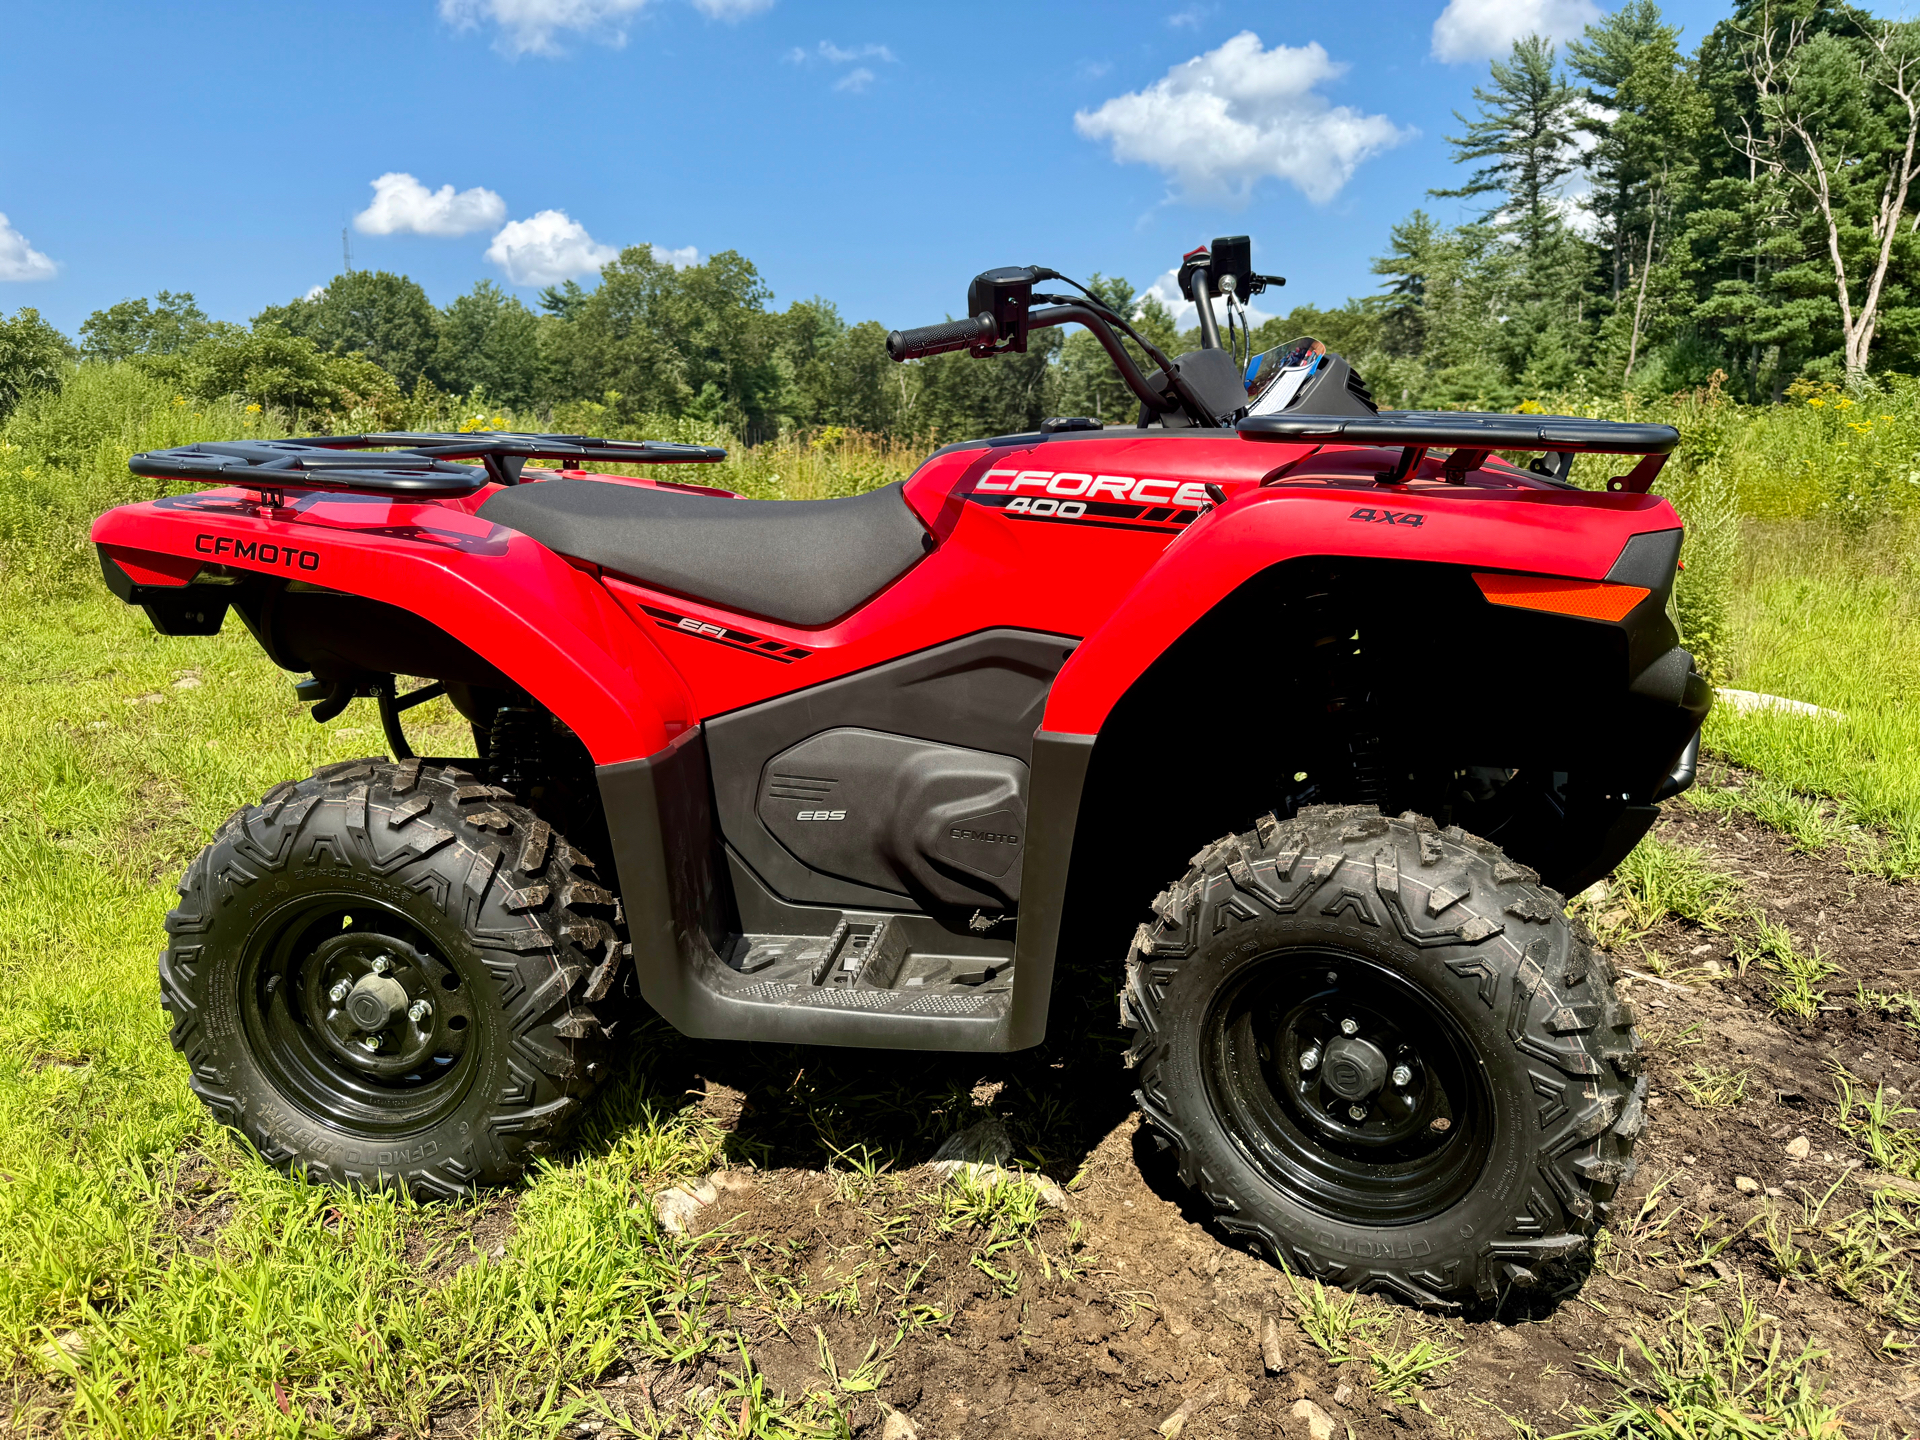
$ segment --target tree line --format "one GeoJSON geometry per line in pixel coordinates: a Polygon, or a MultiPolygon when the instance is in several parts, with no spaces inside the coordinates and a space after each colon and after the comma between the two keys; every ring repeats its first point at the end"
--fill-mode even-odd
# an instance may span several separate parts
{"type": "MultiPolygon", "coordinates": [[[[1688,54],[1653,0],[1630,0],[1562,49],[1530,36],[1493,64],[1451,143],[1461,180],[1430,195],[1468,201],[1476,217],[1449,227],[1418,209],[1394,227],[1373,267],[1381,288],[1337,307],[1299,306],[1254,328],[1255,350],[1311,334],[1351,358],[1384,406],[1508,408],[1543,395],[1675,392],[1712,379],[1751,403],[1780,398],[1796,378],[1857,386],[1875,371],[1916,367],[1917,29],[1832,0],[1744,0],[1688,54]]],[[[209,320],[187,292],[126,300],[91,315],[71,342],[26,310],[0,323],[0,414],[29,390],[54,386],[74,359],[133,362],[200,396],[235,395],[324,423],[446,413],[451,399],[571,428],[623,430],[668,417],[728,428],[750,442],[829,425],[925,440],[1023,429],[1054,413],[1130,421],[1137,407],[1089,335],[1036,332],[1027,353],[980,363],[958,354],[898,367],[887,359],[880,322],[851,323],[819,296],[777,310],[754,264],[733,250],[678,268],[643,244],[625,249],[592,283],[548,287],[531,307],[488,280],[439,308],[412,279],[382,271],[347,271],[313,294],[265,309],[246,327],[209,320]]],[[[1092,276],[1090,285],[1164,351],[1193,348],[1163,305],[1117,277],[1092,276]]]]}

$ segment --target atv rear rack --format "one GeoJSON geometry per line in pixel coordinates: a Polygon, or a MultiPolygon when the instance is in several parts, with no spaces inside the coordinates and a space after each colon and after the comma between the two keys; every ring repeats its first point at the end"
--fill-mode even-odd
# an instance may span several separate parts
{"type": "Polygon", "coordinates": [[[658,441],[624,441],[572,435],[489,432],[461,433],[392,433],[204,443],[137,454],[128,462],[132,473],[160,479],[233,486],[259,491],[273,504],[282,504],[287,489],[370,492],[421,500],[467,496],[490,483],[516,485],[527,460],[562,460],[641,464],[711,463],[726,459],[720,448],[658,441]],[[480,460],[481,466],[455,464],[460,460],[480,460]]]}
{"type": "Polygon", "coordinates": [[[1573,454],[1619,454],[1643,457],[1627,475],[1609,479],[1608,491],[1645,494],[1679,440],[1678,430],[1668,425],[1604,421],[1576,417],[1441,411],[1391,411],[1368,417],[1284,414],[1245,417],[1235,426],[1243,438],[1255,441],[1400,447],[1402,453],[1394,467],[1376,477],[1381,484],[1402,484],[1431,447],[1453,448],[1445,464],[1445,480],[1458,485],[1497,450],[1542,452],[1544,459],[1529,466],[1533,472],[1565,484],[1573,454]]]}

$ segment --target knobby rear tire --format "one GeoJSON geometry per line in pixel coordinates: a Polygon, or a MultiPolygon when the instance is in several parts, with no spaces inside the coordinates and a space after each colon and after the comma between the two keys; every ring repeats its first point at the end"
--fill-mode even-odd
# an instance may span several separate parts
{"type": "MultiPolygon", "coordinates": [[[[1352,1290],[1380,1291],[1444,1311],[1497,1302],[1516,1289],[1554,1295],[1580,1283],[1592,1238],[1634,1166],[1630,1153],[1645,1124],[1645,1086],[1631,1008],[1615,996],[1611,972],[1584,928],[1565,915],[1562,898],[1486,841],[1410,814],[1389,820],[1372,807],[1322,807],[1212,843],[1195,856],[1186,875],[1157,898],[1129,953],[1121,1004],[1143,1117],[1178,1157],[1181,1180],[1204,1196],[1224,1230],[1251,1238],[1292,1271],[1352,1290]],[[1399,987],[1484,1070],[1455,1068],[1485,1107],[1473,1173],[1424,1215],[1410,1202],[1399,1217],[1388,1200],[1371,1217],[1329,1201],[1330,1189],[1287,1157],[1334,1170],[1384,1154],[1348,1146],[1338,1129],[1287,1105],[1303,1053],[1274,1057],[1275,1031],[1242,1026],[1238,1051],[1222,1042],[1222,1010],[1266,975],[1290,993],[1275,1004],[1294,1004],[1307,958],[1346,957],[1361,978],[1359,997],[1399,987]],[[1222,1102],[1253,1071],[1266,1067],[1270,1098],[1251,1108],[1222,1102]]],[[[1342,963],[1329,961],[1325,980],[1334,983],[1342,963]]]]}
{"type": "Polygon", "coordinates": [[[191,1066],[189,1084],[209,1110],[281,1169],[336,1184],[403,1188],[420,1197],[445,1197],[514,1180],[565,1133],[606,1072],[610,1017],[622,1003],[626,949],[617,899],[593,879],[593,863],[507,793],[452,767],[364,759],[327,766],[305,780],[281,784],[228,819],[184,874],[159,963],[162,1004],[172,1017],[171,1042],[191,1066]],[[460,1051],[432,1076],[365,1077],[328,1050],[314,1011],[286,999],[300,983],[302,955],[341,939],[414,956],[417,982],[447,1011],[459,1010],[460,1051]]]}

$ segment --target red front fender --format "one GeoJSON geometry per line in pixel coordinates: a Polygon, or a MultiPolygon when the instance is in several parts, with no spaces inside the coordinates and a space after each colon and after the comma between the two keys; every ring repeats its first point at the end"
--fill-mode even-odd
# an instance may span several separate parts
{"type": "Polygon", "coordinates": [[[1378,557],[1601,580],[1633,534],[1678,528],[1680,520],[1666,501],[1653,496],[1521,489],[1495,498],[1483,490],[1426,489],[1416,494],[1276,487],[1246,490],[1189,526],[1162,554],[1105,622],[1075,651],[1052,687],[1042,729],[1057,734],[1095,735],[1123,694],[1170,645],[1245,581],[1278,563],[1306,556],[1378,557]]]}

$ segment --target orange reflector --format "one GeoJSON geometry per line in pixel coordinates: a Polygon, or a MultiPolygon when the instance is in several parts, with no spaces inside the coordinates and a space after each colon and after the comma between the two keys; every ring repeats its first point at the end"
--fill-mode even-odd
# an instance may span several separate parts
{"type": "Polygon", "coordinates": [[[1478,573],[1472,576],[1488,601],[1495,604],[1552,612],[1596,620],[1619,621],[1650,593],[1646,588],[1622,584],[1536,576],[1478,573]]]}

